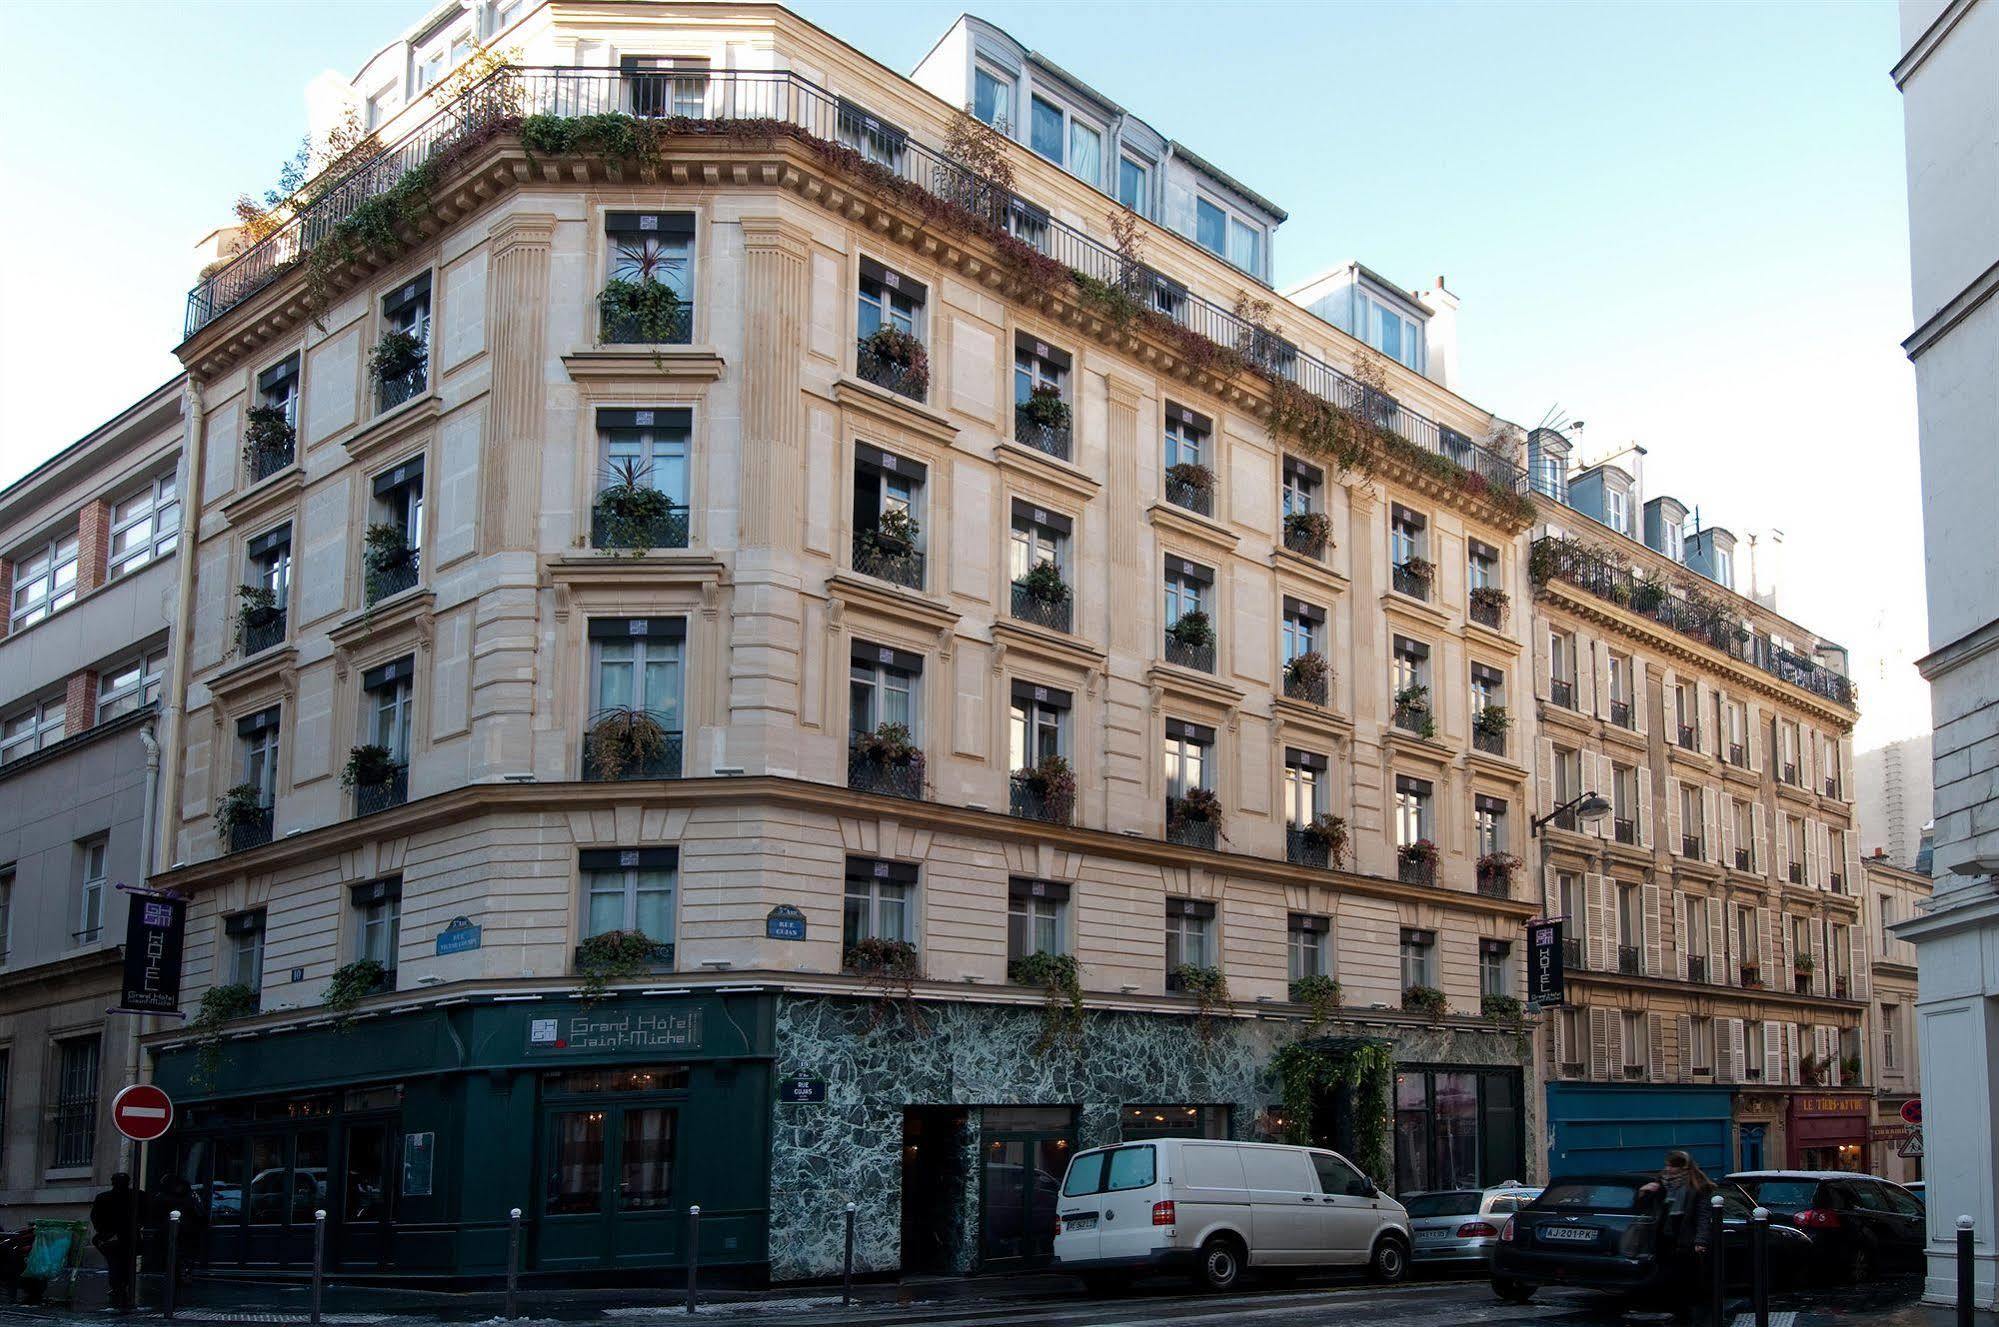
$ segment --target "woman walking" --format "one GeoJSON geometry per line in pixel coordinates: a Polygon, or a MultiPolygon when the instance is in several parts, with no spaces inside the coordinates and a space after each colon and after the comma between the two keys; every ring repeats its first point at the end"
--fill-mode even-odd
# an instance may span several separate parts
{"type": "Polygon", "coordinates": [[[1661,1262],[1669,1271],[1668,1284],[1681,1302],[1689,1307],[1706,1303],[1714,1272],[1709,1258],[1721,1256],[1720,1232],[1711,1200],[1716,1186],[1686,1152],[1677,1150],[1667,1153],[1659,1179],[1642,1187],[1641,1194],[1659,1194],[1662,1205],[1661,1233],[1658,1247],[1661,1262]]]}

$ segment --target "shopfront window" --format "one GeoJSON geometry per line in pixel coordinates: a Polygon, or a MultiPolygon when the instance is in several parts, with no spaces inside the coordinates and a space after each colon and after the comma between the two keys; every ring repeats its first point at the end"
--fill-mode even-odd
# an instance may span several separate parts
{"type": "Polygon", "coordinates": [[[1397,1192],[1483,1187],[1521,1178],[1524,1167],[1524,1144],[1521,1132],[1520,1085],[1518,1070],[1434,1069],[1401,1068],[1395,1082],[1395,1176],[1397,1192]]]}
{"type": "Polygon", "coordinates": [[[1222,1139],[1229,1138],[1229,1107],[1224,1105],[1158,1104],[1140,1104],[1124,1106],[1120,1121],[1122,1140],[1126,1142],[1168,1137],[1222,1139]]]}

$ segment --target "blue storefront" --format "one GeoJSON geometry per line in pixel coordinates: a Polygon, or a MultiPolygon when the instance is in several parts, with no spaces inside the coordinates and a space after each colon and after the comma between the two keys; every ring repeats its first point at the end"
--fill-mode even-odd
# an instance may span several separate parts
{"type": "Polygon", "coordinates": [[[1733,1168],[1733,1091],[1705,1085],[1681,1085],[1557,1082],[1546,1085],[1550,1177],[1608,1171],[1657,1170],[1666,1151],[1685,1150],[1710,1174],[1723,1174],[1733,1168]]]}

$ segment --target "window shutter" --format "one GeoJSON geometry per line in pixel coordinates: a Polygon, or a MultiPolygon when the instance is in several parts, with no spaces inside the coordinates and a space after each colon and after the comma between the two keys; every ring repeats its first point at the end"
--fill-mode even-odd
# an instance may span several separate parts
{"type": "Polygon", "coordinates": [[[1554,764],[1554,751],[1552,741],[1544,736],[1538,743],[1537,771],[1538,797],[1540,806],[1551,810],[1555,806],[1553,770],[1554,764]]]}
{"type": "Polygon", "coordinates": [[[1865,1001],[1869,999],[1869,951],[1868,938],[1862,926],[1855,926],[1849,930],[1848,937],[1852,956],[1851,997],[1856,1000],[1865,1001]]]}
{"type": "Polygon", "coordinates": [[[1769,875],[1772,862],[1765,807],[1759,802],[1752,804],[1752,828],[1754,839],[1752,854],[1752,868],[1760,874],[1769,875]]]}
{"type": "MultiPolygon", "coordinates": [[[[1614,762],[1608,754],[1595,755],[1597,776],[1592,785],[1595,791],[1606,798],[1610,798],[1615,787],[1614,762]]],[[[1614,841],[1616,808],[1613,813],[1602,818],[1594,828],[1594,832],[1605,841],[1614,841]]]]}
{"type": "Polygon", "coordinates": [[[1625,1078],[1624,1068],[1632,1059],[1634,1048],[1627,1046],[1625,1034],[1626,1020],[1624,1013],[1620,1008],[1607,1011],[1606,1027],[1608,1052],[1607,1053],[1609,1076],[1613,1081],[1625,1078]]]}
{"type": "Polygon", "coordinates": [[[1631,708],[1636,732],[1644,735],[1648,730],[1649,693],[1647,687],[1648,666],[1634,655],[1631,665],[1631,708]]]}
{"type": "Polygon", "coordinates": [[[1666,782],[1669,851],[1674,855],[1681,855],[1683,851],[1685,832],[1683,824],[1682,799],[1679,780],[1669,776],[1666,782]]]}
{"type": "Polygon", "coordinates": [[[1729,1029],[1731,1073],[1731,1080],[1739,1083],[1744,1080],[1746,1067],[1745,1058],[1745,1021],[1737,1017],[1727,1020],[1729,1029]]]}
{"type": "Polygon", "coordinates": [[[1648,767],[1640,765],[1635,772],[1638,801],[1638,834],[1639,846],[1650,850],[1653,845],[1652,783],[1648,767]]]}
{"type": "Polygon", "coordinates": [[[1696,678],[1694,692],[1695,701],[1694,724],[1696,735],[1696,750],[1706,754],[1712,754],[1713,736],[1709,730],[1713,727],[1711,716],[1713,688],[1696,678]]]}
{"type": "Polygon", "coordinates": [[[1648,883],[1641,885],[1643,956],[1646,974],[1654,976],[1663,976],[1661,924],[1661,892],[1657,885],[1648,883]]]}
{"type": "Polygon", "coordinates": [[[1608,902],[1609,885],[1606,878],[1597,874],[1589,874],[1584,877],[1589,912],[1587,958],[1588,965],[1592,970],[1603,971],[1610,969],[1610,922],[1608,902]]]}
{"type": "MultiPolygon", "coordinates": [[[[1722,899],[1715,897],[1710,897],[1705,900],[1709,938],[1710,981],[1713,981],[1725,971],[1728,965],[1726,943],[1727,933],[1722,899]]],[[[1733,979],[1732,975],[1729,980],[1732,985],[1733,979]]]]}
{"type": "Polygon", "coordinates": [[[1678,740],[1677,672],[1670,668],[1662,671],[1662,732],[1665,744],[1669,747],[1676,745],[1678,740]]]}
{"type": "Polygon", "coordinates": [[[1534,665],[1532,670],[1534,694],[1537,699],[1546,702],[1550,697],[1549,681],[1551,673],[1550,633],[1544,629],[1533,632],[1534,665]]]}
{"type": "Polygon", "coordinates": [[[1756,911],[1756,942],[1758,946],[1758,953],[1754,960],[1762,970],[1762,975],[1767,988],[1778,989],[1778,975],[1775,970],[1776,960],[1773,935],[1775,926],[1773,914],[1767,907],[1758,907],[1756,911]]]}
{"type": "Polygon", "coordinates": [[[1751,771],[1760,773],[1763,767],[1764,726],[1761,707],[1751,702],[1746,708],[1747,735],[1745,744],[1748,767],[1751,771]]]}
{"type": "Polygon", "coordinates": [[[1721,798],[1720,833],[1721,861],[1725,867],[1733,868],[1735,861],[1735,823],[1734,808],[1737,804],[1736,798],[1725,794],[1721,798]]]}
{"type": "Polygon", "coordinates": [[[1609,1077],[1608,1010],[1598,1007],[1593,1007],[1588,1010],[1589,1031],[1590,1035],[1589,1076],[1596,1080],[1603,1080],[1609,1077]]]}
{"type": "Polygon", "coordinates": [[[1688,976],[1687,962],[1689,955],[1689,928],[1690,924],[1688,896],[1675,892],[1674,896],[1675,932],[1675,974],[1679,980],[1685,981],[1688,976]]]}
{"type": "Polygon", "coordinates": [[[1800,1049],[1797,1024],[1786,1024],[1784,1027],[1785,1049],[1787,1061],[1786,1072],[1786,1083],[1797,1084],[1801,1078],[1800,1067],[1800,1049]]]}
{"type": "Polygon", "coordinates": [[[1812,918],[1808,923],[1806,934],[1808,950],[1814,959],[1814,968],[1810,985],[1814,994],[1824,996],[1831,991],[1831,982],[1829,957],[1826,953],[1820,924],[1817,918],[1812,918]]]}
{"type": "Polygon", "coordinates": [[[1702,860],[1715,861],[1719,842],[1719,795],[1715,789],[1705,788],[1700,790],[1703,817],[1702,834],[1702,860]]]}
{"type": "Polygon", "coordinates": [[[1767,978],[1772,989],[1791,989],[1791,965],[1787,958],[1791,940],[1787,933],[1790,917],[1781,908],[1772,914],[1772,924],[1770,934],[1770,959],[1772,971],[1767,978]]]}
{"type": "Polygon", "coordinates": [[[1764,1061],[1762,1067],[1765,1084],[1780,1083],[1782,1074],[1780,1028],[1777,1023],[1765,1021],[1763,1025],[1764,1061]]]}
{"type": "Polygon", "coordinates": [[[1647,1011],[1644,1020],[1647,1032],[1647,1048],[1646,1067],[1648,1080],[1658,1081],[1667,1077],[1667,1061],[1665,1047],[1665,1017],[1657,1011],[1647,1011]]]}
{"type": "Polygon", "coordinates": [[[1595,663],[1593,674],[1595,698],[1595,715],[1600,719],[1607,720],[1609,713],[1610,687],[1609,674],[1609,652],[1600,640],[1592,644],[1595,663]]]}
{"type": "Polygon", "coordinates": [[[1801,724],[1800,729],[1799,773],[1802,786],[1809,791],[1818,787],[1816,776],[1817,752],[1819,737],[1817,731],[1801,724]]]}
{"type": "Polygon", "coordinates": [[[1678,1079],[1682,1082],[1692,1081],[1693,1060],[1692,1021],[1690,1015],[1677,1015],[1677,1029],[1678,1079]]]}
{"type": "Polygon", "coordinates": [[[1804,819],[1805,866],[1804,877],[1806,886],[1816,889],[1821,887],[1821,877],[1819,873],[1818,864],[1821,855],[1818,842],[1823,827],[1816,820],[1804,819]]]}

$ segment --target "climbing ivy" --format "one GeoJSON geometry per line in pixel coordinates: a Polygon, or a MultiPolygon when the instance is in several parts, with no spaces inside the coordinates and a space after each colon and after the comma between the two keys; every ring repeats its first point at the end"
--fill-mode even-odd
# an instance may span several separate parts
{"type": "Polygon", "coordinates": [[[1325,1090],[1347,1089],[1354,1142],[1350,1160],[1377,1183],[1385,1186],[1392,1173],[1389,1112],[1394,1069],[1391,1046],[1385,1041],[1368,1038],[1323,1038],[1293,1042],[1280,1050],[1272,1063],[1280,1084],[1287,1140],[1298,1145],[1312,1142],[1315,1098],[1325,1090]]]}

